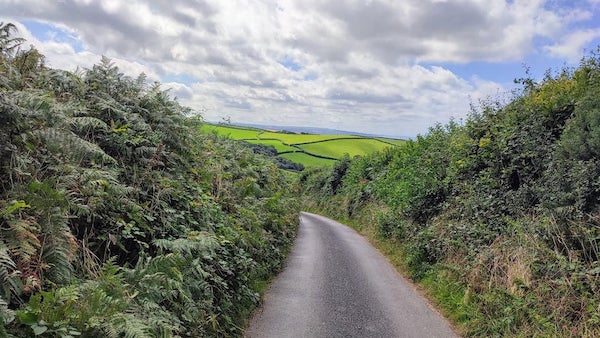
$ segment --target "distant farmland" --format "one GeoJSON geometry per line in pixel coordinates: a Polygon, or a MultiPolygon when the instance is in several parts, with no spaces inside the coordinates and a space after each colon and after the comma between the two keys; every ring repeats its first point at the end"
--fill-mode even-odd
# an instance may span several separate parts
{"type": "Polygon", "coordinates": [[[369,137],[346,135],[303,134],[264,130],[244,127],[204,124],[201,129],[204,133],[216,133],[237,140],[241,140],[256,144],[261,144],[274,147],[280,156],[301,164],[307,167],[318,167],[329,166],[346,154],[352,157],[358,155],[365,155],[379,151],[401,144],[402,140],[377,137],[369,137]]]}

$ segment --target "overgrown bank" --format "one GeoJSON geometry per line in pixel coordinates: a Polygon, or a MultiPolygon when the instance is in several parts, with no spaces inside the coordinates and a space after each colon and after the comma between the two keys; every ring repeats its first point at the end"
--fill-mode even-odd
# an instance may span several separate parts
{"type": "Polygon", "coordinates": [[[306,189],[308,207],[340,219],[350,219],[368,233],[373,233],[391,255],[401,260],[400,264],[409,276],[423,285],[450,317],[462,325],[468,336],[600,336],[600,268],[599,256],[600,226],[600,57],[595,53],[583,60],[578,68],[549,73],[539,84],[527,78],[521,81],[524,88],[507,105],[489,102],[474,110],[465,123],[434,127],[425,135],[379,154],[339,161],[332,169],[314,170],[302,175],[301,182],[306,189]]]}
{"type": "Polygon", "coordinates": [[[148,84],[144,76],[133,78],[125,77],[107,58],[91,69],[70,72],[48,68],[38,50],[21,48],[23,41],[13,36],[14,26],[9,24],[0,26],[0,337],[195,337],[240,335],[244,316],[258,301],[257,286],[277,270],[294,236],[297,215],[290,180],[272,163],[239,144],[219,137],[198,134],[199,120],[187,116],[189,112],[155,84],[148,84]]]}

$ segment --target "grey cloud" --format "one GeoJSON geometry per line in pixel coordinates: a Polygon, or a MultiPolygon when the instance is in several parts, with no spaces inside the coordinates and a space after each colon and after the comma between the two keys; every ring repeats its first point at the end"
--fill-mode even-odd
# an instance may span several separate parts
{"type": "Polygon", "coordinates": [[[182,86],[180,87],[175,87],[170,90],[170,94],[175,97],[179,99],[183,99],[184,100],[189,99],[193,97],[193,92],[190,88],[182,86]]]}
{"type": "Polygon", "coordinates": [[[427,54],[430,48],[424,44],[422,39],[411,36],[397,35],[399,36],[389,36],[373,39],[373,41],[365,43],[363,47],[364,49],[373,51],[382,61],[389,65],[393,65],[402,60],[411,60],[427,54]]]}
{"type": "Polygon", "coordinates": [[[250,103],[246,100],[242,99],[243,100],[237,99],[228,98],[227,100],[226,98],[223,104],[225,107],[232,108],[239,110],[250,110],[252,107],[250,103]]]}
{"type": "MultiPolygon", "coordinates": [[[[341,0],[318,2],[320,21],[334,23],[344,28],[346,34],[342,37],[344,45],[377,55],[384,62],[393,65],[400,60],[424,60],[466,62],[476,60],[492,61],[512,58],[529,52],[528,45],[534,37],[557,27],[550,27],[552,20],[547,20],[552,14],[539,5],[528,6],[526,2],[508,2],[490,1],[489,3],[464,0],[446,1],[425,1],[421,0],[387,1],[341,0]],[[511,35],[504,30],[511,25],[522,29],[514,29],[511,35]],[[490,11],[492,4],[503,9],[490,11]],[[515,39],[515,35],[522,35],[521,39],[515,39]]],[[[319,35],[312,29],[297,32],[296,36],[302,47],[324,59],[332,61],[344,61],[347,50],[339,49],[336,43],[318,43],[323,40],[340,38],[323,29],[319,35]]]]}
{"type": "Polygon", "coordinates": [[[205,1],[187,1],[185,0],[174,3],[170,0],[162,1],[168,5],[160,7],[161,11],[167,15],[171,10],[172,15],[178,22],[182,22],[191,27],[195,27],[200,22],[203,27],[209,32],[213,34],[217,33],[215,24],[211,19],[207,20],[207,18],[212,18],[217,12],[216,8],[205,1]],[[196,16],[198,10],[203,15],[200,17],[196,16]],[[194,10],[193,15],[189,10],[190,6],[194,10]],[[183,7],[188,5],[189,7],[183,7]]]}
{"type": "Polygon", "coordinates": [[[355,93],[344,91],[339,91],[331,88],[325,97],[328,99],[358,102],[365,103],[372,103],[389,104],[394,103],[407,102],[407,99],[401,95],[379,95],[368,93],[355,93]]]}
{"type": "Polygon", "coordinates": [[[397,33],[401,33],[408,30],[406,23],[395,8],[391,4],[380,1],[353,1],[333,1],[325,2],[321,7],[325,12],[342,21],[346,26],[350,34],[354,37],[361,40],[370,40],[378,37],[397,33]]]}
{"type": "Polygon", "coordinates": [[[487,38],[492,33],[498,33],[498,29],[503,27],[505,23],[499,22],[493,22],[488,16],[488,10],[484,5],[462,0],[464,1],[454,1],[431,3],[433,2],[423,2],[420,6],[416,7],[416,13],[413,14],[412,22],[407,32],[412,36],[428,39],[452,39],[461,38],[480,40],[482,37],[487,38]]]}
{"type": "Polygon", "coordinates": [[[309,52],[316,57],[322,62],[338,62],[342,63],[347,61],[347,56],[349,51],[348,46],[335,39],[327,39],[322,34],[320,38],[318,33],[314,33],[316,35],[308,34],[293,40],[290,44],[292,47],[300,50],[309,52]]]}
{"type": "Polygon", "coordinates": [[[276,79],[272,79],[262,77],[258,74],[247,73],[241,74],[224,70],[224,71],[215,72],[215,77],[213,81],[225,84],[236,86],[245,86],[253,88],[282,88],[279,84],[276,79]]]}
{"type": "MultiPolygon", "coordinates": [[[[140,18],[133,13],[122,12],[116,13],[109,13],[103,7],[101,1],[93,1],[87,4],[71,1],[58,2],[50,1],[41,6],[37,1],[22,1],[17,4],[6,8],[5,14],[28,19],[34,18],[45,21],[54,22],[67,22],[69,26],[75,30],[92,50],[101,54],[112,51],[126,57],[141,57],[147,61],[153,62],[168,59],[170,46],[180,41],[187,44],[194,42],[198,44],[207,43],[199,36],[199,32],[211,33],[215,31],[214,24],[210,18],[204,17],[196,18],[191,22],[192,17],[188,16],[185,22],[196,34],[183,33],[177,36],[162,36],[159,31],[160,27],[156,24],[146,28],[140,24],[140,18]]],[[[189,5],[186,1],[179,0],[155,2],[150,8],[162,17],[175,23],[186,16],[185,10],[177,10],[183,5],[189,5]]],[[[216,12],[204,2],[196,1],[194,6],[207,16],[212,15],[216,12]]]]}
{"type": "Polygon", "coordinates": [[[379,69],[375,69],[372,67],[368,67],[364,65],[359,64],[351,65],[339,63],[336,63],[331,66],[333,71],[338,74],[343,75],[344,78],[350,81],[365,81],[369,80],[374,79],[381,75],[382,71],[379,69]]]}
{"type": "Polygon", "coordinates": [[[468,95],[479,97],[496,84],[478,84],[458,77],[446,70],[420,67],[419,63],[511,60],[526,54],[532,47],[531,40],[569,23],[555,18],[543,2],[491,0],[487,1],[363,0],[287,0],[246,2],[233,0],[131,0],[114,3],[122,5],[137,5],[141,9],[112,13],[104,8],[101,1],[74,1],[0,0],[4,16],[55,23],[68,27],[83,43],[88,54],[103,54],[135,63],[158,75],[181,74],[204,82],[189,87],[173,85],[173,93],[193,107],[211,107],[210,115],[226,114],[245,119],[273,120],[293,124],[314,121],[331,126],[357,130],[369,127],[384,131],[405,134],[423,130],[435,120],[444,122],[450,111],[468,112],[468,95]],[[293,72],[277,64],[287,55],[303,66],[301,71],[293,72]],[[145,7],[151,11],[153,22],[142,16],[145,7]],[[318,75],[311,81],[302,81],[307,74],[318,75]]]}
{"type": "Polygon", "coordinates": [[[175,11],[172,15],[172,16],[177,22],[185,24],[186,26],[193,27],[196,25],[197,20],[198,19],[186,13],[178,11],[175,11]]]}

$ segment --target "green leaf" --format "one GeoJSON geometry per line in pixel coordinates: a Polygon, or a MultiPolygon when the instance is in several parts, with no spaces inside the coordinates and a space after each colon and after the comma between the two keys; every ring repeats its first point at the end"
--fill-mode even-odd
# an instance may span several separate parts
{"type": "Polygon", "coordinates": [[[0,215],[5,217],[13,213],[22,209],[28,208],[32,207],[24,201],[22,200],[13,200],[4,209],[0,210],[0,215]]]}
{"type": "Polygon", "coordinates": [[[23,324],[29,325],[33,325],[37,323],[38,321],[38,315],[34,313],[28,312],[19,312],[18,315],[19,321],[23,324]]]}
{"type": "Polygon", "coordinates": [[[47,331],[48,328],[49,327],[36,324],[33,324],[30,326],[33,330],[35,335],[37,336],[42,334],[47,331]]]}

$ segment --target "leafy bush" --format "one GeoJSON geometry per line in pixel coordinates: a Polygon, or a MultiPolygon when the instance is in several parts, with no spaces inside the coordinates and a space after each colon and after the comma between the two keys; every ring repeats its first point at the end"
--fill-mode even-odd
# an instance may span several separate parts
{"type": "MultiPolygon", "coordinates": [[[[43,57],[33,49],[26,51],[14,48],[23,41],[0,34],[0,135],[0,335],[54,337],[184,337],[240,335],[244,316],[259,301],[253,283],[268,278],[278,269],[295,234],[296,203],[290,203],[292,188],[290,180],[268,160],[255,154],[245,146],[223,138],[198,133],[201,120],[194,117],[156,84],[149,85],[143,74],[136,78],[126,77],[107,57],[92,68],[74,73],[51,69],[43,65],[43,57]]],[[[0,25],[0,31],[12,33],[12,27],[0,25]]]]}
{"type": "Polygon", "coordinates": [[[450,315],[464,324],[467,335],[484,336],[516,335],[521,336],[597,336],[600,332],[598,286],[600,242],[600,58],[593,53],[582,61],[578,68],[551,72],[539,83],[529,79],[519,80],[525,87],[506,104],[490,101],[475,107],[463,125],[452,123],[431,128],[427,134],[385,152],[352,160],[342,176],[341,189],[331,190],[329,184],[340,180],[339,171],[305,173],[301,180],[310,199],[321,198],[317,207],[333,216],[369,220],[367,233],[373,233],[397,249],[403,256],[402,266],[413,279],[423,281],[450,315]],[[463,300],[457,304],[461,292],[465,293],[463,300]]]}

